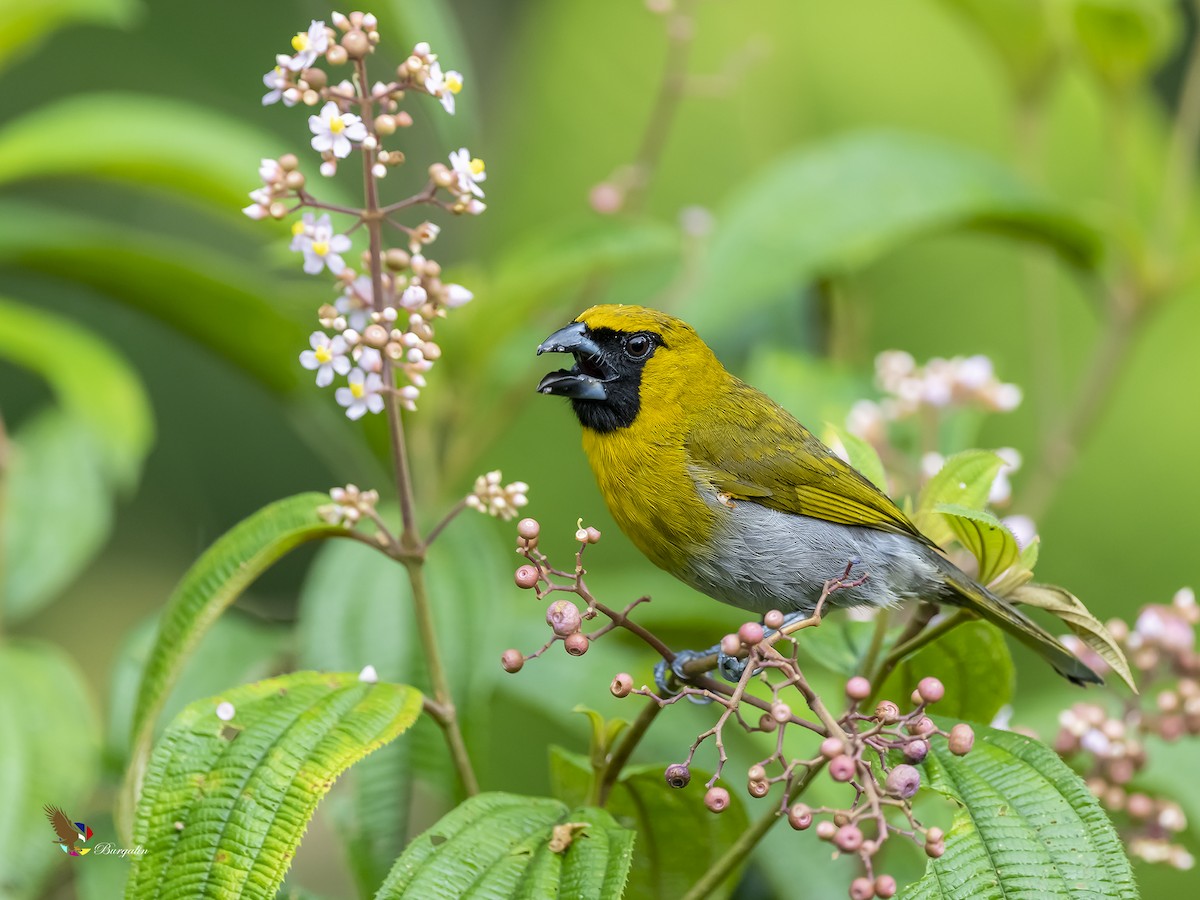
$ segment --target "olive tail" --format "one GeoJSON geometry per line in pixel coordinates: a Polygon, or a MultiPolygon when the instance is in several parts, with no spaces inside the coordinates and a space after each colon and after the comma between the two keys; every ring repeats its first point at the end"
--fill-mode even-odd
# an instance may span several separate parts
{"type": "Polygon", "coordinates": [[[940,559],[944,582],[954,595],[952,601],[1005,630],[1043,658],[1063,677],[1078,685],[1103,684],[1103,679],[1077,658],[1055,637],[1009,602],[992,593],[946,560],[940,559]]]}

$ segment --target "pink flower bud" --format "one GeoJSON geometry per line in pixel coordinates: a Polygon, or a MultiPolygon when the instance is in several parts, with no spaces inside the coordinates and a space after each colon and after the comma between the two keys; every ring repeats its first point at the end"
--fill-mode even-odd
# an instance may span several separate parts
{"type": "Polygon", "coordinates": [[[967,754],[973,746],[975,736],[972,727],[964,723],[958,723],[951,730],[948,745],[952,753],[959,756],[967,754]]]}
{"type": "Polygon", "coordinates": [[[871,693],[871,684],[867,678],[860,676],[855,676],[847,681],[845,689],[846,694],[851,700],[860,701],[867,699],[871,693]]]}
{"type": "Polygon", "coordinates": [[[925,677],[919,682],[917,688],[917,692],[922,700],[926,703],[935,703],[939,701],[944,697],[945,691],[943,683],[938,679],[934,677],[925,677]]]}
{"type": "Polygon", "coordinates": [[[854,879],[849,888],[849,895],[852,900],[872,900],[875,895],[875,887],[873,882],[868,878],[860,876],[854,879]]]}
{"type": "Polygon", "coordinates": [[[856,771],[856,765],[855,761],[852,757],[843,754],[832,759],[829,764],[829,771],[830,775],[835,781],[842,782],[847,782],[854,778],[856,771]]]}
{"type": "Polygon", "coordinates": [[[518,587],[525,589],[530,589],[535,587],[539,581],[540,575],[538,568],[532,565],[527,564],[519,567],[516,571],[514,576],[514,580],[518,587]]]}
{"type": "Polygon", "coordinates": [[[898,887],[895,878],[887,874],[876,877],[874,888],[876,896],[885,900],[889,900],[896,895],[898,887]]]}
{"type": "Polygon", "coordinates": [[[820,754],[827,759],[831,760],[841,755],[845,752],[845,747],[843,742],[840,738],[832,737],[828,737],[821,742],[820,749],[820,754]]]}
{"type": "Polygon", "coordinates": [[[834,837],[834,842],[837,847],[845,852],[852,852],[860,848],[863,843],[864,837],[860,829],[856,826],[852,824],[847,824],[839,828],[834,837]]]}
{"type": "Polygon", "coordinates": [[[785,618],[783,613],[778,610],[769,610],[764,617],[764,623],[768,628],[775,629],[779,629],[784,623],[785,618]]]}
{"type": "Polygon", "coordinates": [[[528,541],[536,540],[539,536],[540,532],[540,523],[536,520],[532,518],[523,518],[518,522],[517,529],[518,535],[528,541]]]}
{"type": "Polygon", "coordinates": [[[763,628],[759,623],[753,622],[746,622],[739,628],[738,635],[741,641],[748,646],[752,646],[759,643],[763,640],[764,632],[763,628]]]}

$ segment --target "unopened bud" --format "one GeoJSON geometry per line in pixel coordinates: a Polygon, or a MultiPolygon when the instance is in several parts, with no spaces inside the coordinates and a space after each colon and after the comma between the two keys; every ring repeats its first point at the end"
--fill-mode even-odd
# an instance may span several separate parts
{"type": "Polygon", "coordinates": [[[857,701],[861,701],[867,699],[871,693],[871,685],[868,679],[862,676],[855,676],[846,681],[845,691],[847,696],[851,699],[857,701]]]}
{"type": "Polygon", "coordinates": [[[855,761],[852,757],[843,754],[832,759],[829,764],[829,771],[830,775],[835,781],[842,782],[849,782],[855,775],[857,767],[855,761]]]}
{"type": "Polygon", "coordinates": [[[744,644],[752,646],[761,642],[764,636],[764,632],[762,626],[755,622],[747,622],[740,627],[738,633],[739,638],[744,644]]]}
{"type": "Polygon", "coordinates": [[[773,609],[767,612],[764,617],[764,623],[766,627],[777,630],[783,626],[785,617],[781,611],[773,609]]]}

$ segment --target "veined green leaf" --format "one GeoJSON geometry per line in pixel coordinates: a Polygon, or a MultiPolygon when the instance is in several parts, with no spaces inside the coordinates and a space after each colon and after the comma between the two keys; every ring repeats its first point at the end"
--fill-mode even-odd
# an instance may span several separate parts
{"type": "Polygon", "coordinates": [[[111,346],[71,320],[0,297],[0,318],[6,325],[0,332],[0,355],[46,379],[63,408],[92,432],[92,443],[100,450],[104,473],[119,489],[131,489],[136,483],[143,460],[153,440],[153,420],[149,400],[136,372],[111,346]]]}
{"type": "Polygon", "coordinates": [[[1050,749],[1028,737],[975,725],[976,739],[972,752],[961,758],[950,753],[944,742],[935,740],[923,766],[931,787],[963,805],[946,837],[944,856],[928,860],[925,877],[903,890],[900,900],[998,900],[1015,897],[1133,900],[1138,896],[1130,865],[1115,831],[1098,802],[1078,776],[1050,749]]]}
{"type": "Polygon", "coordinates": [[[1012,533],[996,516],[989,512],[954,503],[938,503],[932,511],[942,515],[961,544],[970,551],[979,563],[978,581],[985,585],[990,584],[995,577],[1017,562],[1020,556],[1020,550],[1012,533]]]}
{"type": "Polygon", "coordinates": [[[926,675],[938,677],[945,686],[945,697],[932,708],[940,716],[991,721],[1004,705],[1011,701],[1015,686],[1015,669],[1008,647],[1000,630],[988,622],[973,620],[961,624],[900,662],[878,691],[878,696],[904,701],[926,675]]]}
{"type": "Polygon", "coordinates": [[[886,470],[876,449],[867,441],[846,429],[828,425],[827,427],[845,448],[850,464],[882,491],[888,493],[886,470]]]}
{"type": "Polygon", "coordinates": [[[133,840],[148,851],[132,863],[126,899],[274,898],[318,802],[347,767],[405,731],[418,718],[423,704],[420,692],[406,685],[362,683],[356,674],[299,672],[237,688],[191,704],[166,728],[147,766],[142,794],[137,807],[133,840]],[[218,705],[230,704],[232,717],[220,718],[218,705]]]}
{"type": "Polygon", "coordinates": [[[947,459],[940,470],[925,484],[920,493],[913,519],[918,528],[937,544],[947,543],[955,534],[945,517],[935,511],[939,504],[952,504],[970,509],[983,510],[996,476],[1005,462],[995,452],[980,450],[969,450],[954,455],[947,459]]]}
{"type": "Polygon", "coordinates": [[[1038,584],[1024,584],[1013,591],[1008,597],[1015,602],[1030,605],[1050,612],[1061,620],[1086,645],[1099,656],[1129,687],[1136,695],[1137,687],[1122,650],[1109,630],[1072,593],[1058,586],[1038,584]]]}
{"type": "Polygon", "coordinates": [[[55,597],[89,563],[108,536],[112,520],[112,502],[104,471],[103,456],[93,429],[70,414],[49,409],[23,425],[11,440],[9,469],[4,475],[7,489],[0,532],[0,598],[5,618],[16,622],[28,616],[55,597]]]}
{"type": "Polygon", "coordinates": [[[247,192],[256,186],[258,160],[284,152],[279,138],[227,115],[174,98],[114,92],[75,94],[42,106],[0,127],[0,185],[36,178],[86,177],[123,181],[137,185],[169,188],[172,193],[233,210],[248,206],[247,192]],[[78,135],[88,135],[86,152],[80,152],[78,135]]]}
{"type": "MultiPolygon", "coordinates": [[[[704,807],[704,786],[708,774],[692,768],[692,783],[684,789],[671,788],[664,780],[665,765],[627,766],[612,790],[605,807],[618,821],[631,823],[639,835],[626,893],[631,897],[680,897],[694,884],[698,874],[696,861],[716,859],[749,825],[745,805],[736,800],[718,817],[704,807]],[[680,854],[679,847],[688,847],[688,852],[680,854]]],[[[592,768],[587,758],[553,746],[550,752],[550,773],[554,794],[569,805],[586,803],[592,779],[592,768]]],[[[732,892],[740,875],[740,869],[732,874],[711,897],[726,897],[732,892]]]]}
{"type": "Polygon", "coordinates": [[[511,898],[517,900],[551,897],[568,897],[581,900],[615,900],[622,896],[631,861],[634,832],[619,826],[608,811],[586,807],[571,809],[557,800],[487,792],[465,801],[409,845],[376,895],[376,900],[458,900],[468,898],[511,898]]]}
{"type": "Polygon", "coordinates": [[[795,290],[818,276],[854,271],[921,235],[948,229],[970,227],[1004,231],[1045,245],[1086,266],[1097,262],[1100,245],[1097,235],[1067,210],[1037,194],[997,161],[935,139],[897,132],[867,132],[842,137],[789,154],[730,193],[735,199],[717,218],[718,226],[695,293],[688,301],[687,318],[701,333],[718,333],[736,320],[795,294],[795,290]]]}
{"type": "Polygon", "coordinates": [[[0,67],[7,66],[17,58],[30,53],[52,32],[75,22],[117,26],[125,26],[131,23],[141,7],[135,0],[41,0],[36,5],[19,0],[0,0],[0,21],[4,21],[4,28],[0,30],[0,67]]]}
{"type": "Polygon", "coordinates": [[[139,790],[156,718],[192,650],[220,614],[266,569],[291,549],[307,541],[347,534],[345,528],[328,524],[319,517],[317,509],[328,502],[328,495],[314,492],[289,497],[266,506],[232,528],[203,553],[184,576],[167,603],[142,678],[132,723],[133,747],[117,821],[124,827],[130,820],[121,818],[131,812],[139,790]]]}
{"type": "Polygon", "coordinates": [[[87,685],[73,661],[57,648],[49,644],[10,641],[0,645],[0,730],[4,743],[0,761],[0,847],[0,899],[21,900],[39,895],[38,888],[52,866],[67,859],[53,844],[55,837],[42,809],[45,804],[60,806],[73,821],[83,820],[88,811],[85,805],[98,773],[99,749],[98,721],[89,699],[87,685]]]}

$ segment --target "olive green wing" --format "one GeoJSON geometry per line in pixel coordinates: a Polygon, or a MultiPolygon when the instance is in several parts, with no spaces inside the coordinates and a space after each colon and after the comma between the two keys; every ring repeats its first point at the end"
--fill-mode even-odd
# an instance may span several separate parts
{"type": "Polygon", "coordinates": [[[717,404],[706,422],[693,428],[686,447],[691,461],[700,474],[731,499],[752,501],[783,512],[803,515],[845,525],[855,525],[908,535],[931,544],[891,499],[764,394],[738,381],[723,403],[717,404]]]}

